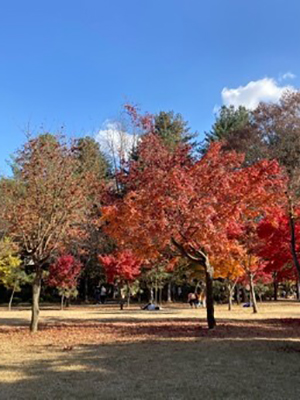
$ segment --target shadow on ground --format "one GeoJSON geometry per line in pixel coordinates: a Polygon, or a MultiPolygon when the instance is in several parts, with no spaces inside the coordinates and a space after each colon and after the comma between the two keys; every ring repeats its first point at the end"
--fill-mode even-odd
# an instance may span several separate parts
{"type": "MultiPolygon", "coordinates": [[[[50,317],[45,320],[48,321],[40,324],[39,332],[48,331],[59,330],[63,333],[69,330],[89,333],[89,331],[106,332],[112,332],[117,336],[122,337],[127,340],[135,340],[135,337],[142,336],[152,337],[153,339],[172,338],[179,338],[186,339],[204,337],[233,339],[244,338],[253,339],[257,338],[276,339],[300,339],[300,319],[292,318],[281,319],[253,320],[219,319],[216,330],[208,330],[206,320],[202,319],[177,318],[164,320],[155,318],[134,320],[127,318],[115,320],[109,320],[89,319],[78,321],[78,319],[70,319],[63,321],[50,317]]],[[[28,321],[17,319],[13,326],[0,328],[0,334],[7,335],[8,332],[28,332],[28,321]]],[[[0,322],[5,321],[1,318],[0,322]]]]}
{"type": "MultiPolygon", "coordinates": [[[[300,398],[300,319],[246,320],[219,320],[218,328],[213,331],[208,331],[204,320],[174,319],[175,320],[118,321],[111,323],[69,321],[57,326],[50,324],[43,325],[39,336],[29,336],[23,327],[15,330],[17,344],[19,338],[26,338],[26,345],[21,349],[15,347],[2,353],[0,365],[0,399],[99,399],[132,399],[221,399],[284,399],[295,400],[300,398]],[[101,335],[97,344],[90,343],[90,338],[96,338],[99,332],[101,335]],[[102,341],[106,334],[109,342],[102,341]],[[35,340],[42,337],[43,341],[35,340]]],[[[8,331],[0,329],[0,340],[5,340],[8,331]]]]}
{"type": "Polygon", "coordinates": [[[279,340],[270,342],[255,340],[234,341],[230,340],[216,341],[207,338],[186,342],[174,340],[102,345],[87,345],[65,351],[56,348],[50,349],[39,347],[32,349],[32,359],[27,359],[7,365],[0,370],[9,373],[9,368],[15,378],[13,382],[4,381],[1,385],[0,399],[124,399],[197,399],[201,398],[212,399],[280,399],[299,400],[300,392],[300,354],[294,349],[300,350],[299,343],[293,344],[279,340]]]}

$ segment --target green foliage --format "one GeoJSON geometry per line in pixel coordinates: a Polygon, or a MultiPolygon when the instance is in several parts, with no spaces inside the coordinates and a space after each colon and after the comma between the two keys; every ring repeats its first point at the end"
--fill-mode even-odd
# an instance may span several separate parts
{"type": "Polygon", "coordinates": [[[95,174],[100,180],[107,177],[110,168],[109,163],[104,154],[101,152],[99,144],[92,138],[87,136],[83,138],[77,139],[75,145],[75,150],[74,148],[76,158],[79,160],[79,173],[86,173],[91,172],[95,174]]]}
{"type": "Polygon", "coordinates": [[[210,132],[206,134],[206,141],[210,143],[210,142],[222,140],[226,140],[229,135],[245,127],[249,123],[250,113],[245,107],[241,106],[237,108],[233,106],[222,106],[218,114],[210,132]]]}
{"type": "Polygon", "coordinates": [[[161,111],[155,116],[155,120],[154,125],[155,132],[162,140],[165,145],[172,151],[181,143],[187,143],[191,141],[195,136],[195,134],[191,133],[187,122],[183,118],[181,114],[176,114],[172,111],[168,112],[161,111]]]}
{"type": "Polygon", "coordinates": [[[77,297],[78,296],[78,292],[77,288],[73,287],[74,288],[58,288],[58,291],[59,295],[64,297],[65,298],[69,299],[73,298],[73,299],[77,297]]]}
{"type": "Polygon", "coordinates": [[[143,273],[141,278],[149,289],[162,289],[169,278],[170,276],[170,272],[167,272],[164,264],[157,264],[150,269],[146,269],[143,273]]]}
{"type": "Polygon", "coordinates": [[[258,281],[255,285],[255,291],[261,301],[266,295],[271,294],[272,290],[270,290],[270,285],[268,285],[262,282],[258,281]]]}
{"type": "Polygon", "coordinates": [[[228,300],[228,294],[226,286],[224,282],[217,280],[215,280],[214,283],[214,300],[218,303],[223,304],[227,302],[228,300]]]}
{"type": "Polygon", "coordinates": [[[209,146],[212,142],[223,141],[226,149],[230,150],[234,150],[242,152],[249,152],[249,142],[251,149],[252,142],[253,130],[250,130],[251,112],[241,105],[237,109],[233,106],[222,106],[220,110],[216,116],[216,120],[212,127],[210,132],[206,132],[201,151],[205,154],[209,146]]]}

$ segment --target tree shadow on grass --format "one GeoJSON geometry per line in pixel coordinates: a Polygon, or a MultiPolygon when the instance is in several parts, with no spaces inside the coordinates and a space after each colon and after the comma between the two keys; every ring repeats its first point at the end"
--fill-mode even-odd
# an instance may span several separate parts
{"type": "MultiPolygon", "coordinates": [[[[123,319],[98,321],[100,319],[90,319],[86,320],[70,319],[63,321],[59,321],[55,318],[49,318],[46,322],[40,324],[39,333],[40,337],[44,332],[46,337],[50,337],[57,335],[62,339],[72,333],[72,338],[71,343],[82,345],[94,337],[96,342],[101,342],[102,340],[106,343],[111,340],[112,334],[119,341],[138,341],[146,339],[148,340],[177,339],[186,340],[202,338],[219,339],[256,339],[275,340],[279,339],[286,340],[300,340],[300,319],[289,318],[285,319],[249,320],[219,319],[217,328],[213,330],[208,330],[206,320],[202,319],[177,318],[164,320],[160,319],[147,319],[131,320],[127,318],[123,319]]],[[[14,326],[0,328],[0,335],[14,334],[19,335],[28,334],[27,324],[27,320],[16,320],[14,326]]]]}
{"type": "Polygon", "coordinates": [[[29,319],[21,318],[17,318],[13,317],[15,318],[0,318],[0,325],[1,329],[5,330],[6,332],[8,328],[9,329],[10,326],[16,327],[17,326],[28,326],[29,324],[29,319]],[[5,329],[4,327],[5,325],[5,329]]]}
{"type": "Polygon", "coordinates": [[[18,360],[12,360],[0,369],[1,383],[0,399],[115,399],[130,400],[139,399],[197,399],[201,398],[212,399],[281,399],[297,400],[300,395],[299,368],[300,358],[298,353],[282,350],[289,347],[286,342],[278,339],[271,342],[249,339],[239,340],[226,339],[219,341],[203,338],[183,342],[174,336],[165,340],[159,337],[155,340],[130,343],[91,345],[83,345],[64,351],[57,347],[48,348],[42,345],[32,348],[32,354],[18,360]]]}

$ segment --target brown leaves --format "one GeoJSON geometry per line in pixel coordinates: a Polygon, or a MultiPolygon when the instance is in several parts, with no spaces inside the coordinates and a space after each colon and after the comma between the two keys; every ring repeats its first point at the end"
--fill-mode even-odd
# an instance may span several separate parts
{"type": "Polygon", "coordinates": [[[8,223],[8,228],[11,236],[19,242],[21,247],[37,264],[49,258],[57,248],[72,227],[82,221],[85,217],[85,210],[88,205],[88,197],[89,179],[77,173],[78,169],[78,161],[73,155],[72,149],[59,138],[51,135],[42,135],[27,142],[19,152],[16,165],[17,174],[14,185],[9,185],[8,190],[4,189],[4,195],[7,199],[4,216],[8,223]]]}

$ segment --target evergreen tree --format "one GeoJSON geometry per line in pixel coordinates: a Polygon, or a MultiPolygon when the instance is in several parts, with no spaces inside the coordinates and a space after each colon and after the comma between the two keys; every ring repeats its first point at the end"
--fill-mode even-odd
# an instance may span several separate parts
{"type": "Polygon", "coordinates": [[[172,151],[181,143],[185,143],[194,144],[190,141],[195,138],[196,134],[190,132],[190,128],[188,126],[188,122],[183,119],[182,115],[178,113],[176,114],[172,111],[167,112],[161,111],[155,116],[154,121],[154,131],[162,140],[165,145],[172,151]]]}

